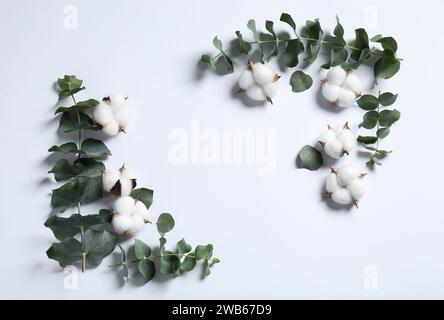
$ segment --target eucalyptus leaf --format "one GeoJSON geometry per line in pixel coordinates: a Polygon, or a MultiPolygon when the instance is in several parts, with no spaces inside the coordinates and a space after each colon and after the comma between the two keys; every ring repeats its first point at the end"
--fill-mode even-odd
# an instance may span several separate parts
{"type": "Polygon", "coordinates": [[[168,274],[175,273],[179,270],[180,266],[180,260],[177,255],[170,251],[165,251],[161,254],[160,261],[160,272],[163,274],[168,274]]]}
{"type": "Polygon", "coordinates": [[[193,254],[189,254],[185,256],[184,260],[180,265],[180,270],[184,272],[188,272],[194,269],[194,268],[196,264],[196,258],[193,254]]]}
{"type": "Polygon", "coordinates": [[[287,23],[293,30],[296,34],[296,25],[293,19],[290,14],[286,13],[282,13],[280,19],[280,21],[287,23]]]}
{"type": "Polygon", "coordinates": [[[167,213],[162,213],[159,217],[157,221],[157,227],[158,231],[162,234],[166,233],[170,231],[174,228],[175,222],[171,214],[167,213]]]}
{"type": "Polygon", "coordinates": [[[71,154],[76,154],[80,151],[78,151],[76,143],[72,142],[68,142],[59,146],[55,145],[48,149],[48,152],[59,152],[64,154],[68,154],[73,153],[71,154]]]}
{"type": "Polygon", "coordinates": [[[302,92],[308,89],[312,86],[313,82],[312,78],[307,74],[306,74],[302,71],[298,70],[293,73],[290,79],[290,83],[294,92],[302,92]]]}
{"type": "Polygon", "coordinates": [[[381,126],[385,127],[389,127],[394,123],[400,119],[400,113],[398,110],[394,109],[395,110],[383,110],[379,115],[379,122],[381,126]]]}
{"type": "Polygon", "coordinates": [[[296,162],[298,167],[307,169],[311,171],[318,170],[323,164],[323,160],[321,152],[313,147],[308,145],[306,145],[299,151],[296,162]]]}
{"type": "Polygon", "coordinates": [[[363,136],[359,135],[357,139],[358,141],[359,142],[365,144],[373,144],[377,142],[378,138],[379,137],[371,136],[363,136]]]}
{"type": "Polygon", "coordinates": [[[333,67],[341,65],[347,61],[348,55],[348,51],[344,48],[333,48],[331,51],[331,58],[330,56],[331,61],[330,63],[331,67],[333,67]]]}
{"type": "Polygon", "coordinates": [[[213,246],[212,244],[209,244],[205,245],[200,245],[196,246],[195,251],[195,256],[197,261],[205,259],[209,259],[212,257],[213,251],[213,246]]]}
{"type": "Polygon", "coordinates": [[[112,253],[118,241],[118,235],[105,230],[106,231],[97,231],[92,229],[88,229],[84,234],[82,238],[82,250],[86,255],[86,260],[89,264],[93,266],[97,266],[101,264],[102,260],[107,256],[112,253]]]}
{"type": "Polygon", "coordinates": [[[379,104],[378,98],[372,95],[366,94],[367,95],[362,95],[357,101],[358,106],[362,109],[367,110],[373,110],[377,108],[379,104]]]}
{"type": "Polygon", "coordinates": [[[379,103],[384,106],[388,106],[393,104],[396,102],[397,98],[398,95],[390,92],[386,92],[382,94],[381,94],[378,99],[379,103]]]}
{"type": "Polygon", "coordinates": [[[398,46],[396,40],[392,37],[379,37],[375,38],[376,37],[372,38],[373,43],[374,42],[377,42],[381,44],[384,50],[386,50],[392,52],[393,54],[397,52],[398,46]]]}
{"type": "Polygon", "coordinates": [[[350,55],[350,57],[356,61],[359,61],[361,57],[361,52],[366,49],[369,49],[369,40],[368,35],[365,29],[361,28],[355,30],[355,40],[353,44],[353,47],[358,49],[353,49],[350,55]]]}
{"type": "Polygon", "coordinates": [[[104,158],[111,155],[110,151],[102,141],[94,139],[89,138],[84,140],[81,145],[81,150],[84,156],[91,158],[104,158]]]}
{"type": "Polygon", "coordinates": [[[48,258],[57,261],[62,268],[75,263],[81,261],[82,257],[82,246],[80,242],[76,239],[72,238],[68,238],[63,241],[59,243],[53,243],[50,248],[46,252],[48,258]]]}
{"type": "Polygon", "coordinates": [[[94,99],[89,99],[89,100],[77,102],[76,104],[70,107],[60,107],[56,109],[55,114],[66,112],[77,112],[86,110],[94,107],[98,105],[99,103],[100,102],[94,99]]]}
{"type": "Polygon", "coordinates": [[[177,243],[177,251],[180,256],[185,255],[183,254],[189,253],[192,249],[191,245],[190,245],[183,239],[177,243]]]}
{"type": "Polygon", "coordinates": [[[140,189],[136,189],[132,190],[131,194],[131,198],[132,197],[143,202],[145,205],[147,209],[149,209],[153,201],[153,190],[152,190],[145,188],[138,188],[140,189]]]}
{"type": "Polygon", "coordinates": [[[240,31],[236,31],[236,36],[237,36],[240,49],[243,54],[248,55],[251,49],[251,45],[247,42],[243,40],[243,37],[240,31]]]}
{"type": "Polygon", "coordinates": [[[400,61],[397,60],[391,57],[382,57],[375,63],[374,68],[374,73],[375,77],[384,79],[388,79],[392,77],[399,71],[400,67],[400,61]]]}
{"type": "Polygon", "coordinates": [[[135,255],[137,259],[145,259],[150,257],[151,255],[151,248],[146,244],[142,241],[138,239],[135,239],[134,249],[135,255]]]}
{"type": "Polygon", "coordinates": [[[307,20],[305,26],[304,31],[306,35],[309,39],[306,46],[306,56],[304,60],[309,64],[313,63],[316,59],[318,55],[322,45],[322,39],[323,31],[321,27],[318,19],[314,20],[316,21],[307,20]]]}
{"type": "Polygon", "coordinates": [[[376,111],[368,111],[365,115],[364,114],[363,121],[360,126],[361,126],[367,129],[373,129],[376,125],[378,121],[379,115],[380,114],[376,111]]]}
{"type": "Polygon", "coordinates": [[[299,55],[304,52],[304,45],[301,40],[297,39],[293,39],[288,41],[287,42],[285,50],[285,51],[283,55],[283,59],[286,66],[290,68],[295,67],[298,65],[299,61],[299,55]]]}
{"type": "Polygon", "coordinates": [[[146,284],[148,282],[155,276],[156,270],[155,264],[151,260],[147,259],[146,260],[142,260],[138,262],[138,271],[142,276],[146,284]]]}
{"type": "Polygon", "coordinates": [[[390,128],[388,127],[384,127],[386,128],[381,128],[377,130],[376,135],[381,139],[382,139],[389,135],[390,132],[390,128]]]}
{"type": "Polygon", "coordinates": [[[95,130],[99,130],[100,126],[88,115],[82,112],[66,112],[62,114],[60,120],[59,127],[62,132],[67,133],[76,130],[80,129],[95,130]]]}
{"type": "Polygon", "coordinates": [[[67,209],[77,204],[81,200],[83,193],[83,186],[76,182],[70,182],[65,184],[59,188],[52,190],[51,206],[56,210],[60,212],[63,212],[67,209]]]}

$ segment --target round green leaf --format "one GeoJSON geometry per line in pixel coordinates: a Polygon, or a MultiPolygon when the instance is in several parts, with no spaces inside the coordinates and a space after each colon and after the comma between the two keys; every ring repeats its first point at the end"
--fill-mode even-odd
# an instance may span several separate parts
{"type": "Polygon", "coordinates": [[[390,132],[390,128],[388,127],[384,127],[386,128],[381,128],[377,130],[376,134],[378,135],[376,136],[382,139],[386,137],[390,132]]]}
{"type": "Polygon", "coordinates": [[[358,136],[357,141],[358,139],[358,142],[366,144],[373,144],[377,142],[378,138],[379,137],[371,136],[358,136]]]}
{"type": "Polygon", "coordinates": [[[380,104],[384,106],[388,106],[394,104],[396,100],[398,95],[396,93],[396,95],[392,93],[388,92],[381,94],[378,99],[380,104]]]}
{"type": "Polygon", "coordinates": [[[138,266],[138,271],[142,276],[144,280],[145,283],[149,282],[154,276],[156,271],[155,265],[151,260],[147,259],[145,260],[143,260],[139,261],[138,266]]]}
{"type": "Polygon", "coordinates": [[[205,245],[198,245],[195,250],[195,252],[196,260],[209,259],[210,259],[213,253],[213,246],[212,244],[209,244],[205,245]]]}
{"type": "Polygon", "coordinates": [[[373,129],[376,125],[378,121],[379,113],[376,111],[370,111],[366,113],[363,118],[363,122],[360,125],[367,129],[373,129]]]}
{"type": "Polygon", "coordinates": [[[381,126],[388,127],[392,125],[392,124],[400,119],[400,113],[399,111],[395,109],[396,110],[384,110],[380,113],[379,118],[379,122],[381,126]]]}
{"type": "Polygon", "coordinates": [[[136,199],[142,201],[145,205],[147,209],[149,209],[153,201],[153,190],[152,190],[145,188],[138,188],[140,189],[135,189],[131,192],[131,196],[136,199]]]}
{"type": "Polygon", "coordinates": [[[177,248],[178,254],[182,256],[182,255],[191,251],[192,249],[191,245],[190,245],[183,239],[177,243],[177,248]]]}
{"type": "Polygon", "coordinates": [[[89,264],[93,266],[98,266],[102,262],[103,258],[107,256],[112,253],[118,241],[118,237],[117,234],[106,231],[98,231],[90,229],[84,233],[83,238],[82,246],[83,250],[86,254],[86,259],[89,264]]]}
{"type": "Polygon", "coordinates": [[[305,145],[299,152],[296,161],[298,168],[303,168],[307,169],[311,171],[318,170],[323,164],[323,160],[321,152],[313,147],[308,145],[305,145]]]}
{"type": "Polygon", "coordinates": [[[138,239],[135,239],[134,249],[136,258],[138,259],[142,259],[149,258],[151,254],[151,248],[146,244],[142,241],[138,239]]]}
{"type": "Polygon", "coordinates": [[[162,213],[159,217],[157,223],[157,228],[160,233],[166,233],[170,231],[174,228],[175,222],[171,214],[167,213],[162,213]]]}
{"type": "Polygon", "coordinates": [[[375,63],[374,68],[374,73],[375,77],[384,79],[388,79],[395,75],[399,70],[400,68],[400,61],[396,60],[395,58],[387,57],[382,57],[375,63]]]}
{"type": "Polygon", "coordinates": [[[180,270],[186,272],[190,271],[195,267],[196,263],[196,259],[194,255],[190,254],[186,256],[184,260],[180,265],[180,270]]]}
{"type": "Polygon", "coordinates": [[[367,95],[362,95],[357,101],[358,106],[362,109],[367,110],[373,110],[377,108],[379,104],[378,98],[372,95],[367,95]]]}
{"type": "Polygon", "coordinates": [[[313,81],[311,77],[303,72],[301,71],[297,71],[292,74],[290,81],[290,83],[294,92],[302,92],[308,89],[312,86],[313,81]]]}
{"type": "Polygon", "coordinates": [[[87,139],[82,142],[81,146],[81,150],[83,154],[87,157],[94,158],[102,158],[111,155],[110,151],[102,141],[94,139],[87,139]]]}

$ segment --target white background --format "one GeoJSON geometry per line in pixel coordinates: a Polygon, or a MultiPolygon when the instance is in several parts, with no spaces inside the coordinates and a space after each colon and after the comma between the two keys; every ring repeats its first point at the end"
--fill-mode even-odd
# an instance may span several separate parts
{"type": "MultiPolygon", "coordinates": [[[[0,61],[0,135],[1,139],[0,186],[1,242],[0,297],[5,298],[117,299],[226,298],[444,298],[444,217],[442,207],[442,142],[440,136],[444,115],[442,103],[442,43],[441,36],[443,1],[422,1],[417,5],[396,1],[195,1],[29,1],[2,1],[0,13],[1,46],[0,61]],[[307,71],[314,76],[313,89],[296,95],[287,84],[291,72],[283,72],[282,87],[273,107],[248,107],[230,93],[243,63],[234,74],[222,77],[198,70],[197,61],[203,51],[212,50],[211,40],[216,33],[223,40],[230,40],[239,29],[249,38],[245,23],[255,17],[261,29],[266,18],[278,22],[281,12],[290,12],[298,24],[319,17],[324,28],[331,31],[335,24],[335,13],[340,16],[348,39],[353,38],[353,29],[369,22],[368,12],[377,9],[377,24],[368,29],[371,36],[380,33],[394,36],[399,42],[399,53],[404,59],[400,72],[375,90],[390,90],[400,94],[396,106],[403,114],[382,146],[395,149],[381,167],[366,177],[369,190],[359,209],[342,210],[329,206],[321,197],[321,187],[328,168],[313,173],[295,168],[294,161],[300,147],[315,140],[327,123],[342,123],[349,119],[355,129],[364,112],[356,107],[333,113],[318,100],[319,78],[315,75],[321,60],[307,71]],[[54,239],[50,231],[42,225],[50,213],[50,192],[55,185],[46,174],[54,160],[46,151],[51,145],[64,142],[66,138],[56,134],[57,123],[52,116],[57,98],[53,81],[64,74],[75,74],[84,81],[87,88],[78,98],[98,98],[119,90],[129,96],[135,120],[127,134],[106,141],[113,154],[106,164],[115,167],[124,162],[139,172],[140,184],[155,189],[155,202],[150,210],[154,221],[161,212],[171,212],[176,220],[176,227],[169,236],[169,245],[184,237],[192,244],[213,242],[216,256],[222,259],[209,278],[201,282],[198,271],[173,280],[161,278],[141,287],[131,282],[123,286],[116,272],[105,267],[116,258],[108,257],[100,267],[79,276],[78,290],[65,290],[65,275],[56,262],[46,258],[45,251],[54,239]],[[258,176],[253,166],[173,165],[168,160],[168,133],[177,128],[189,129],[191,122],[197,120],[203,128],[277,129],[277,167],[274,175],[258,176]],[[78,9],[78,30],[64,29],[64,7],[71,4],[78,9]],[[377,266],[378,290],[366,290],[364,284],[366,266],[377,266]]],[[[155,246],[158,236],[152,224],[139,237],[155,246]]],[[[355,155],[340,162],[353,164],[365,170],[364,159],[355,155]]],[[[360,76],[371,81],[371,70],[364,67],[359,70],[360,76]]],[[[277,22],[277,29],[289,29],[284,25],[277,22]]]]}

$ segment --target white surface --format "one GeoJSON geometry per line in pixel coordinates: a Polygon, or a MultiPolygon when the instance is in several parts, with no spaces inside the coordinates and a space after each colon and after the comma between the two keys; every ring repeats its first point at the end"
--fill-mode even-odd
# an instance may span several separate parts
{"type": "MultiPolygon", "coordinates": [[[[321,1],[226,1],[218,4],[207,1],[30,1],[3,1],[0,17],[2,45],[0,64],[0,110],[2,147],[0,195],[2,261],[0,265],[0,298],[109,298],[113,299],[220,298],[444,298],[444,217],[442,209],[442,150],[440,136],[444,115],[440,94],[442,90],[442,64],[439,58],[444,49],[439,37],[444,5],[442,1],[423,1],[417,5],[395,1],[321,1]],[[246,22],[252,17],[262,26],[266,18],[278,21],[281,12],[291,12],[299,26],[307,19],[319,17],[324,28],[334,28],[334,14],[340,15],[348,40],[366,18],[366,4],[378,10],[379,25],[368,33],[392,35],[397,39],[404,62],[398,74],[381,88],[400,93],[396,108],[402,111],[402,118],[382,145],[396,149],[367,180],[369,190],[358,211],[332,210],[319,196],[328,168],[314,173],[294,168],[294,160],[300,147],[315,140],[327,123],[341,123],[348,119],[355,127],[364,113],[353,107],[337,114],[320,107],[316,97],[319,84],[315,75],[314,88],[305,93],[295,95],[286,84],[291,73],[285,73],[274,107],[246,107],[229,93],[242,68],[233,75],[220,77],[207,72],[200,76],[196,65],[201,53],[209,49],[214,35],[228,41],[238,29],[247,35],[246,22]],[[42,225],[49,213],[49,193],[55,185],[45,178],[51,162],[46,151],[51,145],[65,141],[56,135],[57,123],[51,118],[57,97],[52,84],[62,74],[75,74],[84,81],[87,88],[78,98],[99,98],[119,90],[130,97],[136,120],[126,134],[106,142],[114,154],[106,164],[117,166],[124,161],[140,173],[140,184],[155,189],[155,201],[150,211],[153,218],[165,210],[175,215],[177,228],[169,235],[170,245],[184,236],[191,244],[213,242],[216,254],[222,261],[206,281],[199,281],[197,271],[171,281],[155,281],[141,288],[132,284],[122,287],[115,272],[105,268],[113,259],[106,259],[99,268],[80,275],[78,291],[63,288],[64,274],[55,262],[46,258],[45,251],[53,239],[51,232],[42,225]],[[277,129],[277,167],[274,175],[258,176],[252,166],[174,165],[168,161],[168,134],[175,128],[189,129],[195,119],[204,128],[277,129]],[[79,29],[64,30],[64,7],[69,4],[77,6],[79,29]],[[378,290],[365,290],[365,268],[370,265],[377,266],[379,282],[378,290]]],[[[154,245],[158,237],[152,225],[139,237],[154,245]]],[[[363,159],[351,157],[348,162],[363,166],[363,159]]],[[[365,77],[372,74],[363,68],[359,74],[365,77]]],[[[319,62],[308,71],[314,76],[319,62]]]]}

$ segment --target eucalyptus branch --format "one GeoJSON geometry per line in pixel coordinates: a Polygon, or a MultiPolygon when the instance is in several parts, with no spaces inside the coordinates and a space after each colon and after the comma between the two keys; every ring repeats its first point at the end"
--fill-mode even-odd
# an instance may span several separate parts
{"type": "Polygon", "coordinates": [[[372,153],[367,163],[370,167],[374,167],[376,165],[381,165],[380,159],[386,157],[391,151],[380,149],[380,141],[389,135],[391,126],[400,119],[400,113],[397,109],[389,110],[386,109],[381,111],[381,106],[388,106],[394,104],[398,96],[387,91],[386,93],[379,93],[377,97],[372,95],[363,95],[356,101],[359,107],[367,111],[363,117],[363,121],[359,126],[370,130],[375,129],[375,135],[369,136],[358,136],[357,140],[359,141],[365,150],[373,152],[372,153]]]}
{"type": "MultiPolygon", "coordinates": [[[[337,23],[332,36],[324,37],[324,32],[318,19],[312,21],[308,20],[302,29],[302,37],[298,34],[295,22],[289,14],[283,13],[279,20],[290,26],[294,32],[295,36],[288,39],[281,36],[275,31],[273,21],[267,20],[265,24],[267,39],[263,38],[262,34],[257,30],[255,20],[251,20],[246,24],[254,39],[250,41],[244,40],[243,36],[240,31],[236,31],[235,47],[225,48],[217,36],[213,40],[213,46],[219,51],[216,55],[203,54],[200,60],[219,73],[230,73],[234,71],[233,57],[237,51],[247,56],[249,60],[253,60],[254,54],[258,52],[260,61],[269,60],[277,56],[281,55],[287,68],[297,67],[300,62],[300,56],[305,52],[304,62],[309,65],[316,60],[322,47],[328,49],[329,61],[321,67],[328,68],[336,66],[341,66],[346,69],[357,69],[364,61],[368,61],[372,57],[376,57],[373,67],[375,78],[389,79],[398,72],[402,58],[396,57],[398,46],[396,40],[392,37],[385,37],[377,35],[370,39],[365,29],[361,28],[355,30],[355,38],[349,44],[344,38],[344,30],[337,17],[337,23]],[[382,49],[370,48],[370,41],[380,45],[382,49]],[[257,50],[252,50],[252,45],[257,45],[257,50]],[[266,51],[265,44],[270,47],[266,51]]],[[[311,78],[299,69],[292,75],[298,79],[310,82],[311,78]]],[[[304,90],[293,90],[299,92],[304,90]]]]}

